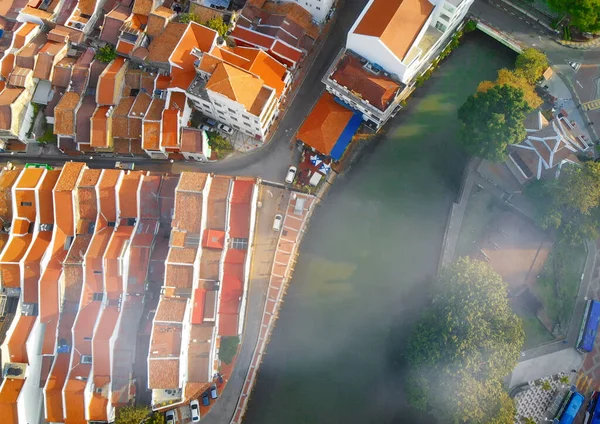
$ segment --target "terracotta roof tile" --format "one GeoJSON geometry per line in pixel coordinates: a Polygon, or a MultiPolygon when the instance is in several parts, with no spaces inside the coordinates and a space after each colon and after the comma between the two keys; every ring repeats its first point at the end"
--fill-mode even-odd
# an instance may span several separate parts
{"type": "Polygon", "coordinates": [[[357,34],[380,38],[383,43],[401,60],[403,60],[413,44],[423,26],[434,9],[434,5],[427,0],[374,0],[354,31],[357,34]]]}
{"type": "Polygon", "coordinates": [[[166,109],[163,111],[162,122],[161,147],[170,148],[179,148],[179,114],[178,110],[174,109],[166,109]]]}
{"type": "Polygon", "coordinates": [[[148,384],[151,389],[166,389],[179,388],[179,359],[159,360],[149,360],[149,377],[148,384]]]}
{"type": "Polygon", "coordinates": [[[134,2],[133,9],[133,13],[148,16],[151,12],[154,5],[154,1],[152,0],[135,0],[134,2]]]}
{"type": "MultiPolygon", "coordinates": [[[[134,97],[122,97],[118,105],[114,110],[113,115],[113,121],[112,126],[113,136],[115,137],[130,138],[129,127],[129,120],[128,116],[131,109],[136,98],[134,97]]],[[[115,149],[116,147],[116,141],[115,143],[115,149]]]]}
{"type": "Polygon", "coordinates": [[[158,358],[179,357],[181,349],[182,335],[182,324],[175,324],[155,322],[153,328],[150,344],[150,358],[158,358]]]}
{"type": "Polygon", "coordinates": [[[145,60],[151,62],[168,63],[169,57],[175,48],[186,28],[186,25],[182,23],[170,22],[162,33],[151,42],[148,48],[149,53],[145,60]]]}
{"type": "Polygon", "coordinates": [[[181,133],[181,151],[191,153],[208,153],[203,151],[203,131],[196,129],[188,127],[183,127],[181,133]]]}
{"type": "Polygon", "coordinates": [[[0,174],[0,217],[3,221],[7,222],[12,220],[12,194],[11,190],[22,170],[2,170],[0,174]]]}
{"type": "Polygon", "coordinates": [[[326,155],[330,154],[337,141],[352,117],[353,112],[337,103],[329,92],[325,92],[319,99],[299,130],[297,134],[297,139],[314,148],[319,152],[326,155]]]}
{"type": "Polygon", "coordinates": [[[151,103],[147,112],[144,118],[145,120],[156,121],[160,121],[162,117],[163,110],[165,109],[165,103],[166,103],[164,99],[154,98],[151,103]]]}
{"type": "Polygon", "coordinates": [[[256,101],[263,86],[263,81],[249,73],[224,63],[219,63],[206,85],[206,89],[224,95],[230,99],[240,103],[249,111],[254,108],[253,106],[256,101]]]}
{"type": "Polygon", "coordinates": [[[120,218],[137,218],[138,214],[137,193],[142,175],[138,172],[131,172],[124,175],[122,179],[118,194],[119,202],[120,218]]]}
{"type": "Polygon", "coordinates": [[[197,48],[203,52],[209,52],[216,41],[218,34],[213,30],[195,22],[190,22],[187,27],[177,47],[173,46],[169,60],[178,66],[183,69],[188,69],[193,68],[193,63],[197,58],[190,53],[193,48],[197,48]]]}
{"type": "Polygon", "coordinates": [[[347,53],[342,59],[330,78],[342,86],[346,87],[355,93],[360,97],[366,100],[372,105],[382,111],[385,111],[395,97],[397,92],[401,89],[402,85],[390,78],[382,74],[375,74],[365,69],[360,60],[355,56],[347,53]]]}
{"type": "Polygon", "coordinates": [[[180,176],[179,182],[177,186],[177,191],[184,191],[201,193],[204,189],[207,181],[208,175],[204,173],[194,172],[182,172],[180,176]]]}
{"type": "Polygon", "coordinates": [[[183,322],[184,316],[186,310],[187,304],[187,300],[185,299],[169,298],[161,297],[155,317],[155,321],[179,322],[183,322]]]}
{"type": "Polygon", "coordinates": [[[75,59],[66,57],[59,61],[54,68],[54,72],[52,80],[52,85],[60,87],[67,88],[70,82],[72,69],[75,63],[75,59]]]}
{"type": "Polygon", "coordinates": [[[110,147],[110,136],[109,129],[112,124],[112,118],[110,108],[109,106],[98,106],[91,119],[91,130],[90,143],[93,148],[105,148],[110,147]]]}
{"type": "Polygon", "coordinates": [[[55,108],[54,114],[55,118],[54,129],[53,127],[54,134],[71,135],[75,133],[75,110],[79,103],[80,97],[76,92],[68,92],[64,94],[55,108]]]}
{"type": "Polygon", "coordinates": [[[160,123],[151,121],[150,122],[144,121],[142,125],[143,130],[142,147],[143,149],[148,150],[158,151],[160,148],[160,123]]]}
{"type": "Polygon", "coordinates": [[[147,93],[139,92],[136,97],[133,105],[130,111],[130,117],[139,117],[147,112],[151,102],[152,102],[152,99],[147,93]]]}
{"type": "MultiPolygon", "coordinates": [[[[169,263],[184,264],[193,264],[196,256],[197,250],[196,248],[171,248],[167,260],[169,263]]],[[[185,235],[185,232],[173,231],[177,234],[181,234],[185,235]]],[[[176,246],[176,243],[171,245],[176,246]]],[[[185,237],[184,240],[185,243],[185,237]]]]}
{"type": "Polygon", "coordinates": [[[171,287],[184,288],[191,289],[193,285],[193,275],[194,271],[192,265],[178,265],[168,264],[166,268],[166,273],[165,286],[171,287]]]}
{"type": "Polygon", "coordinates": [[[91,118],[96,108],[96,103],[93,95],[86,95],[83,99],[82,103],[76,114],[75,141],[79,143],[89,143],[91,134],[91,118]]]}
{"type": "Polygon", "coordinates": [[[172,10],[162,6],[160,6],[152,12],[149,16],[146,31],[147,34],[152,37],[157,37],[164,29],[167,24],[172,18],[176,14],[172,10]]]}
{"type": "Polygon", "coordinates": [[[103,71],[98,81],[98,88],[96,98],[97,103],[100,105],[115,105],[118,96],[115,91],[119,88],[115,86],[118,82],[116,79],[118,73],[122,71],[123,68],[127,66],[127,63],[124,58],[119,56],[103,71]]]}

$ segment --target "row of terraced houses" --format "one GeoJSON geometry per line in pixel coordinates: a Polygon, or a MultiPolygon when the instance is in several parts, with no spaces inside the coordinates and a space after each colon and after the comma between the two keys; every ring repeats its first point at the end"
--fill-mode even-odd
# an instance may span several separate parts
{"type": "Polygon", "coordinates": [[[48,422],[57,423],[113,422],[116,407],[126,404],[135,396],[134,361],[141,347],[135,343],[145,317],[149,316],[150,347],[141,357],[147,357],[148,388],[152,390],[153,407],[157,409],[190,400],[211,385],[219,367],[219,343],[223,337],[240,336],[242,331],[257,200],[256,180],[185,172],[181,175],[88,168],[84,163],[69,162],[61,169],[39,166],[3,170],[0,176],[0,217],[4,225],[0,237],[0,302],[4,340],[1,347],[2,377],[0,388],[0,416],[3,424],[48,422]]]}
{"type": "Polygon", "coordinates": [[[121,154],[146,154],[155,159],[182,158],[204,161],[210,159],[211,153],[205,133],[192,126],[192,113],[227,124],[242,136],[262,142],[267,139],[289,91],[295,72],[318,36],[319,28],[314,22],[325,18],[334,0],[305,2],[304,6],[315,15],[294,2],[275,3],[262,0],[249,0],[245,7],[219,14],[209,0],[190,3],[191,10],[203,17],[223,16],[232,28],[228,43],[213,30],[194,22],[187,24],[178,22],[181,5],[171,0],[44,0],[40,1],[6,0],[0,6],[0,139],[16,150],[38,141],[46,130],[56,137],[59,148],[65,153],[110,152],[121,154]],[[111,63],[104,63],[94,57],[102,45],[114,45],[118,56],[111,63]]]}

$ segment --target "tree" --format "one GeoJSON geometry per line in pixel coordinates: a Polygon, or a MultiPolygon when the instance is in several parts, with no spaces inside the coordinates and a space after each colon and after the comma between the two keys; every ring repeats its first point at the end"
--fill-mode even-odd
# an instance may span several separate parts
{"type": "Polygon", "coordinates": [[[104,63],[109,63],[113,61],[117,56],[117,54],[115,48],[110,44],[108,44],[98,49],[95,56],[98,60],[104,63]]]}
{"type": "Polygon", "coordinates": [[[207,132],[209,146],[214,150],[218,152],[228,151],[232,149],[230,142],[217,132],[213,131],[207,132]]]}
{"type": "Polygon", "coordinates": [[[542,76],[544,72],[548,67],[548,61],[546,55],[538,50],[533,48],[527,48],[517,58],[515,64],[515,73],[520,76],[524,77],[531,85],[535,84],[542,76]]]}
{"type": "Polygon", "coordinates": [[[222,337],[221,340],[219,350],[219,359],[225,363],[230,364],[237,353],[238,346],[240,342],[239,337],[235,336],[229,337],[222,337]]]}
{"type": "Polygon", "coordinates": [[[179,22],[186,24],[193,22],[200,23],[200,17],[197,15],[193,13],[183,13],[179,15],[179,22]]]}
{"type": "Polygon", "coordinates": [[[154,413],[143,423],[146,424],[165,424],[165,418],[164,413],[154,413]]]}
{"type": "Polygon", "coordinates": [[[526,112],[531,110],[524,98],[523,91],[505,84],[501,86],[495,86],[483,92],[470,96],[464,104],[458,109],[458,117],[462,124],[459,135],[459,139],[465,149],[469,154],[498,162],[505,160],[506,149],[509,144],[516,144],[525,139],[526,131],[523,123],[526,112]]]}
{"type": "Polygon", "coordinates": [[[146,419],[151,412],[149,408],[142,406],[125,406],[116,409],[116,417],[115,424],[138,424],[145,419],[146,419]]]}
{"type": "Polygon", "coordinates": [[[570,23],[585,32],[590,32],[594,33],[600,31],[600,0],[547,0],[550,8],[560,13],[564,13],[570,17],[570,23]]]}
{"type": "Polygon", "coordinates": [[[221,16],[217,16],[212,18],[208,21],[203,24],[203,25],[216,31],[221,37],[225,38],[228,28],[227,24],[225,24],[221,16]]]}
{"type": "Polygon", "coordinates": [[[484,92],[497,85],[508,85],[522,91],[525,100],[531,109],[535,109],[542,105],[543,101],[535,91],[535,87],[521,74],[505,69],[498,70],[498,77],[495,82],[489,81],[484,81],[480,83],[477,89],[478,92],[484,92]]]}
{"type": "Polygon", "coordinates": [[[558,179],[536,181],[527,188],[526,193],[531,200],[535,208],[535,220],[542,229],[557,229],[560,239],[572,245],[579,245],[587,239],[596,239],[600,234],[600,163],[594,162],[586,162],[581,165],[563,165],[558,179]]]}
{"type": "Polygon", "coordinates": [[[503,378],[511,372],[518,360],[524,341],[524,334],[521,320],[510,309],[507,286],[499,275],[485,263],[467,258],[463,258],[443,269],[433,286],[433,304],[423,314],[408,342],[406,356],[410,370],[406,375],[407,397],[412,405],[417,408],[431,411],[443,421],[458,422],[507,424],[513,423],[516,410],[513,402],[504,390],[502,384],[503,378]]]}

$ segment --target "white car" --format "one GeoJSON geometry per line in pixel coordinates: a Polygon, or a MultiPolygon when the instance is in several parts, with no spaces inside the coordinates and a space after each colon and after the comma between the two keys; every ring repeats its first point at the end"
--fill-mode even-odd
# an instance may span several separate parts
{"type": "Polygon", "coordinates": [[[234,131],[233,130],[232,128],[224,124],[220,123],[217,126],[217,128],[221,131],[226,133],[230,135],[232,135],[234,131]]]}
{"type": "Polygon", "coordinates": [[[214,131],[214,128],[206,124],[203,124],[198,128],[204,131],[209,132],[214,131]]]}
{"type": "Polygon", "coordinates": [[[289,166],[291,167],[289,168],[285,179],[285,183],[292,184],[295,178],[297,172],[297,168],[293,166],[289,166]]]}
{"type": "Polygon", "coordinates": [[[200,420],[200,409],[198,400],[194,400],[190,402],[190,404],[191,418],[192,422],[199,422],[200,420]]]}
{"type": "Polygon", "coordinates": [[[174,411],[172,410],[170,410],[165,413],[166,424],[175,424],[175,418],[174,411]]]}
{"type": "Polygon", "coordinates": [[[283,218],[281,214],[276,214],[274,219],[273,226],[273,231],[278,232],[281,230],[282,222],[283,218]]]}

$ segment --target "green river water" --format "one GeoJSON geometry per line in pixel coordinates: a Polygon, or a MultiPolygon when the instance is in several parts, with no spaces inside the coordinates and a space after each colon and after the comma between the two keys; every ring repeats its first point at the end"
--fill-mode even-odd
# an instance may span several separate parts
{"type": "Polygon", "coordinates": [[[423,307],[427,305],[428,281],[435,275],[448,212],[459,186],[466,158],[456,143],[457,120],[456,111],[481,80],[494,79],[498,69],[512,66],[515,54],[482,33],[476,32],[465,37],[461,46],[441,65],[432,78],[409,99],[409,104],[358,157],[344,175],[339,178],[313,215],[289,289],[260,371],[244,422],[249,424],[360,423],[396,423],[421,424],[435,422],[430,416],[413,411],[404,401],[401,356],[406,337],[423,307]]]}

